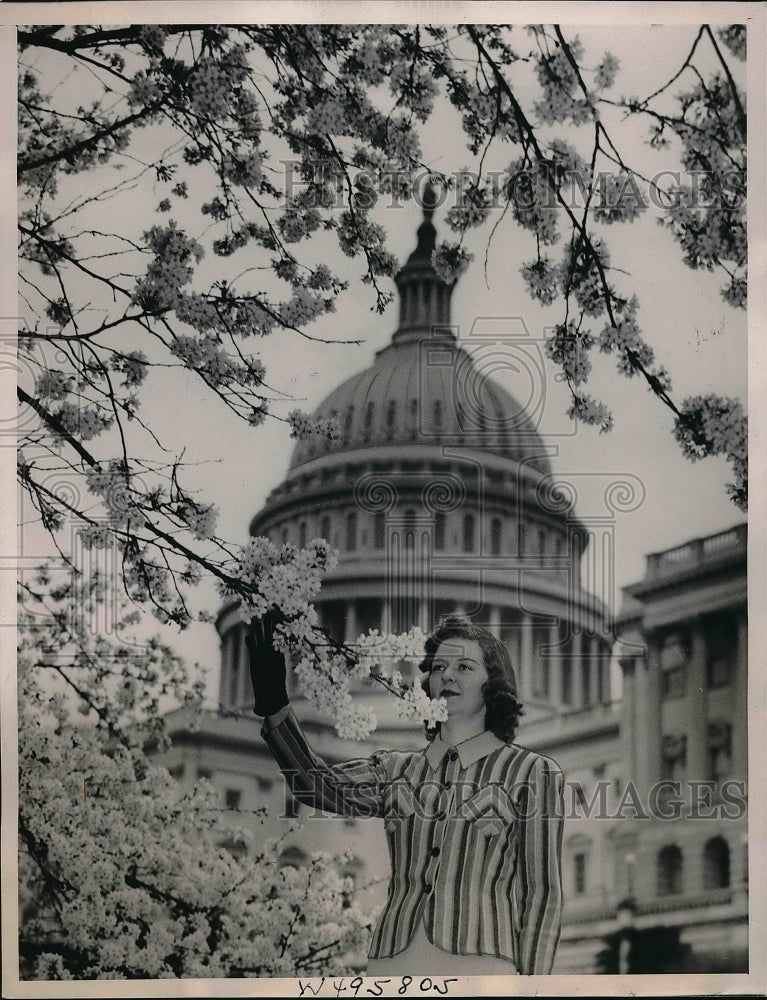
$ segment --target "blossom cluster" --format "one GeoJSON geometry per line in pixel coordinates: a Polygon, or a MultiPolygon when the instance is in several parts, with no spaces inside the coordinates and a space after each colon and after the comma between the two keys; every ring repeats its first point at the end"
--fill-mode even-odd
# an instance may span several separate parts
{"type": "Polygon", "coordinates": [[[600,174],[593,214],[595,220],[602,223],[631,222],[647,209],[648,204],[638,185],[633,173],[626,171],[619,174],[600,174]]]}
{"type": "MultiPolygon", "coordinates": [[[[590,98],[582,94],[577,74],[568,53],[558,44],[552,52],[542,50],[536,60],[536,73],[544,96],[535,105],[536,111],[542,121],[549,124],[570,120],[573,125],[580,125],[590,121],[594,113],[593,106],[590,98]]],[[[570,43],[570,52],[578,64],[581,60],[584,48],[576,36],[570,43]]],[[[539,29],[536,33],[539,38],[543,35],[543,30],[539,29]]]]}
{"type": "Polygon", "coordinates": [[[52,369],[46,369],[37,375],[35,386],[36,395],[41,399],[59,400],[64,398],[73,388],[74,381],[71,375],[68,375],[61,371],[52,369]]]}
{"type": "Polygon", "coordinates": [[[680,409],[680,414],[675,423],[674,434],[686,456],[694,461],[709,455],[724,455],[731,464],[735,475],[735,482],[726,486],[734,502],[745,511],[747,500],[747,478],[748,440],[747,419],[742,404],[736,400],[711,394],[706,396],[697,396],[686,399],[680,409]]]}
{"type": "Polygon", "coordinates": [[[580,239],[575,245],[567,245],[560,270],[562,286],[566,293],[573,293],[579,306],[587,316],[595,317],[602,314],[606,307],[606,297],[610,295],[610,288],[605,289],[606,275],[610,265],[609,253],[603,242],[591,233],[587,239],[580,239]]]}
{"type": "Polygon", "coordinates": [[[587,394],[575,393],[571,405],[568,410],[568,415],[571,419],[578,420],[586,424],[598,426],[601,432],[609,431],[613,423],[613,418],[607,406],[602,402],[595,399],[587,394]]]}
{"type": "Polygon", "coordinates": [[[455,231],[463,232],[468,228],[479,226],[488,218],[490,211],[490,200],[487,186],[481,186],[480,178],[465,169],[458,173],[456,180],[458,203],[451,206],[446,215],[446,223],[455,231]]]}
{"type": "Polygon", "coordinates": [[[586,381],[591,370],[591,362],[588,352],[595,342],[593,337],[586,331],[581,331],[573,320],[569,320],[566,324],[559,324],[555,326],[553,334],[545,341],[545,351],[554,363],[560,366],[569,383],[576,386],[586,381]]]}
{"type": "Polygon", "coordinates": [[[525,264],[519,269],[526,283],[531,296],[543,305],[550,305],[556,297],[559,291],[560,270],[553,265],[551,259],[547,256],[543,256],[534,261],[525,264]]]}
{"type": "Polygon", "coordinates": [[[637,319],[638,300],[633,295],[619,311],[616,324],[606,324],[599,337],[600,350],[606,353],[616,353],[618,357],[617,365],[620,372],[629,377],[635,374],[637,370],[628,354],[629,350],[637,360],[646,368],[652,365],[654,360],[654,351],[641,337],[637,319]]]}
{"type": "Polygon", "coordinates": [[[347,972],[348,955],[366,947],[373,919],[350,900],[354,884],[343,872],[349,856],[315,852],[301,868],[282,863],[283,838],[270,840],[251,851],[251,833],[224,811],[217,791],[206,781],[183,787],[144,753],[144,740],[153,737],[166,747],[157,700],[163,691],[174,694],[193,711],[200,707],[201,685],[189,701],[189,679],[180,663],[154,640],[145,648],[110,643],[102,637],[80,633],[75,644],[62,616],[40,629],[37,616],[22,614],[19,662],[19,800],[20,948],[23,978],[66,980],[268,976],[347,972]],[[85,701],[85,711],[98,710],[96,726],[73,721],[70,707],[43,676],[53,662],[85,701]],[[56,659],[40,656],[43,644],[56,648],[56,659]],[[148,727],[137,722],[137,709],[147,712],[148,727]]]}
{"type": "Polygon", "coordinates": [[[278,547],[265,537],[255,537],[243,548],[230,571],[235,584],[219,586],[224,597],[236,594],[240,599],[240,615],[246,622],[261,617],[269,610],[278,609],[281,617],[273,636],[274,646],[289,656],[300,689],[309,700],[333,720],[338,733],[345,738],[362,739],[376,728],[376,713],[352,698],[351,686],[354,681],[371,681],[383,685],[398,701],[398,708],[405,718],[425,720],[432,724],[445,718],[446,706],[442,700],[432,702],[425,693],[405,679],[423,659],[425,636],[418,627],[400,635],[383,635],[374,629],[346,644],[335,643],[319,626],[317,613],[312,603],[320,590],[322,575],[336,566],[337,556],[322,539],[312,540],[303,550],[288,544],[278,547]]]}
{"type": "Polygon", "coordinates": [[[199,262],[203,256],[203,249],[197,241],[189,237],[171,220],[167,226],[154,226],[143,235],[153,256],[144,276],[136,282],[132,299],[148,312],[162,312],[175,307],[179,294],[179,289],[191,280],[194,272],[192,261],[199,262]]]}
{"type": "MultiPolygon", "coordinates": [[[[260,617],[275,604],[287,618],[296,619],[290,626],[295,631],[299,619],[309,613],[309,605],[319,591],[323,572],[333,569],[337,562],[337,556],[324,539],[314,539],[302,550],[287,543],[279,548],[267,538],[259,536],[253,538],[243,547],[233,563],[231,575],[237,581],[242,597],[242,615],[245,620],[260,617]]],[[[220,588],[224,596],[231,596],[232,590],[226,585],[221,583],[220,588]]],[[[303,640],[305,634],[296,637],[303,640]]]]}
{"type": "Polygon", "coordinates": [[[114,419],[113,415],[105,412],[99,407],[81,402],[65,401],[50,412],[56,418],[64,432],[82,441],[89,440],[97,436],[112,426],[114,419]]]}
{"type": "Polygon", "coordinates": [[[318,436],[326,438],[331,441],[339,441],[340,429],[338,417],[333,415],[326,417],[314,416],[298,409],[294,409],[287,416],[287,420],[291,428],[291,438],[304,439],[313,436],[318,436]]]}
{"type": "Polygon", "coordinates": [[[518,159],[510,164],[507,171],[506,190],[515,220],[524,228],[534,232],[538,240],[545,245],[554,244],[558,239],[557,223],[558,213],[551,172],[546,170],[537,162],[532,166],[524,159],[518,159]]]}
{"type": "Polygon", "coordinates": [[[440,278],[447,284],[454,284],[466,270],[473,259],[473,254],[467,251],[461,244],[444,241],[432,252],[432,265],[440,278]]]}

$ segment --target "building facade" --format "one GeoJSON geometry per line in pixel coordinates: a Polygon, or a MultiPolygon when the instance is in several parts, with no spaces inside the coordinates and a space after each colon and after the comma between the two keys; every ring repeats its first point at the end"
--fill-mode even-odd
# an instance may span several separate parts
{"type": "Polygon", "coordinates": [[[747,527],[742,523],[729,530],[648,555],[644,579],[627,588],[618,623],[620,665],[622,670],[621,755],[627,775],[632,776],[648,816],[629,817],[615,834],[616,880],[623,893],[637,901],[637,926],[661,923],[685,928],[681,939],[691,946],[693,967],[714,971],[746,971],[748,912],[747,790],[748,683],[747,616],[747,527]]]}
{"type": "MultiPolygon", "coordinates": [[[[563,864],[566,902],[563,931],[555,972],[593,972],[602,937],[615,927],[616,905],[635,888],[625,881],[627,822],[616,812],[628,779],[640,774],[646,783],[661,773],[666,735],[688,736],[688,752],[696,761],[701,710],[709,725],[728,724],[732,760],[744,761],[744,745],[733,724],[744,694],[733,682],[726,694],[717,688],[701,709],[690,682],[688,714],[664,721],[662,702],[653,702],[671,622],[654,618],[661,603],[649,577],[633,588],[622,624],[625,697],[622,706],[614,699],[609,676],[616,627],[580,578],[585,553],[600,543],[594,528],[579,518],[566,491],[559,490],[550,460],[552,449],[532,415],[492,378],[492,361],[479,363],[462,347],[450,320],[451,287],[439,279],[430,262],[436,233],[427,204],[414,251],[396,278],[401,304],[397,331],[369,368],[341,383],[316,410],[316,416],[337,418],[342,432],[338,441],[309,439],[296,444],[286,477],[251,521],[250,533],[299,546],[316,537],[326,538],[339,553],[338,566],[326,575],[316,606],[322,623],[336,638],[351,641],[371,628],[398,632],[418,624],[427,632],[444,613],[461,611],[508,643],[525,710],[517,742],[554,757],[566,772],[567,806],[563,864]],[[657,752],[647,753],[649,739],[658,741],[657,752]]],[[[192,733],[180,713],[166,762],[184,785],[205,776],[215,783],[238,824],[265,805],[270,818],[252,820],[258,836],[274,835],[296,812],[302,824],[286,841],[285,863],[300,864],[313,849],[350,850],[350,868],[367,902],[383,902],[388,874],[388,851],[378,822],[300,815],[259,735],[259,722],[253,716],[243,628],[235,604],[222,608],[216,623],[221,640],[220,709],[192,733]]],[[[424,745],[423,730],[400,720],[390,695],[361,682],[354,693],[373,707],[380,723],[368,742],[354,744],[342,739],[289,682],[292,701],[318,753],[331,762],[367,755],[381,747],[414,748],[424,745]]],[[[699,645],[711,629],[688,633],[699,645]]],[[[688,602],[695,607],[695,582],[689,580],[688,602]]],[[[650,900],[641,898],[643,920],[650,900]]],[[[742,877],[734,861],[731,876],[742,877]]]]}

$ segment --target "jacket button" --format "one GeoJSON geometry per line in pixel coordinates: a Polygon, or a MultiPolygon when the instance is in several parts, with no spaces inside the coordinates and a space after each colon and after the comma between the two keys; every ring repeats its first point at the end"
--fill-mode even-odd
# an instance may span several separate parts
{"type": "Polygon", "coordinates": [[[423,887],[425,893],[430,893],[432,890],[432,885],[430,882],[426,882],[423,887]]]}
{"type": "Polygon", "coordinates": [[[448,780],[444,782],[444,788],[449,790],[452,786],[452,782],[448,780]]]}
{"type": "Polygon", "coordinates": [[[444,821],[447,817],[447,816],[446,812],[442,811],[436,817],[437,821],[444,821]]]}
{"type": "Polygon", "coordinates": [[[457,751],[453,749],[454,750],[450,750],[448,754],[448,758],[452,761],[454,761],[458,759],[458,753],[457,751]]]}
{"type": "Polygon", "coordinates": [[[434,858],[435,857],[439,856],[440,852],[440,847],[436,846],[434,846],[431,850],[431,854],[434,858]]]}

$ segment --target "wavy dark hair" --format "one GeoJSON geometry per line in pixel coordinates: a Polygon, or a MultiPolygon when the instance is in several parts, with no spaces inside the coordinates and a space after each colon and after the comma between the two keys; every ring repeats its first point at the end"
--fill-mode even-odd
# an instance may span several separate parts
{"type": "MultiPolygon", "coordinates": [[[[488,672],[488,679],[481,688],[485,704],[485,728],[505,743],[511,743],[516,735],[520,717],[525,711],[517,696],[516,676],[508,648],[489,631],[473,623],[464,616],[455,614],[442,617],[425,643],[425,657],[418,667],[426,676],[421,685],[429,695],[429,679],[435,654],[441,643],[448,639],[457,638],[478,642],[483,652],[484,664],[488,672]]],[[[425,727],[427,738],[432,741],[439,731],[439,724],[432,728],[425,727]]]]}

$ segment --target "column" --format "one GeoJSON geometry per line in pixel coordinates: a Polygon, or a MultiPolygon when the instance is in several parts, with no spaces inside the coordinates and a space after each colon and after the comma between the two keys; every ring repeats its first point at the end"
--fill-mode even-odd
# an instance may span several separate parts
{"type": "Polygon", "coordinates": [[[646,702],[645,729],[637,734],[644,763],[644,774],[645,786],[647,790],[660,780],[661,770],[662,719],[660,680],[660,648],[657,638],[648,637],[645,661],[645,692],[646,702]]]}
{"type": "MultiPolygon", "coordinates": [[[[559,626],[557,622],[550,624],[548,632],[549,651],[548,655],[549,673],[549,690],[552,703],[558,706],[562,705],[562,655],[563,651],[560,642],[559,626]]],[[[571,679],[571,698],[572,696],[572,677],[571,679]]]]}
{"type": "Polygon", "coordinates": [[[693,780],[707,780],[710,776],[708,772],[708,742],[706,700],[707,688],[706,665],[706,645],[700,619],[695,619],[691,629],[691,653],[687,681],[687,697],[689,708],[689,725],[687,735],[687,778],[693,780]]]}
{"type": "Polygon", "coordinates": [[[734,673],[732,696],[733,700],[732,715],[732,775],[738,779],[746,779],[748,772],[748,642],[747,616],[744,612],[737,612],[737,650],[734,673]]]}
{"type": "Polygon", "coordinates": [[[587,701],[588,692],[584,690],[583,679],[583,670],[585,661],[583,637],[582,631],[572,632],[572,625],[568,653],[570,658],[573,689],[573,706],[578,709],[583,708],[587,701]]]}
{"type": "Polygon", "coordinates": [[[344,642],[348,644],[354,643],[357,639],[359,635],[356,610],[356,602],[350,599],[347,604],[345,623],[344,642]]]}
{"type": "Polygon", "coordinates": [[[249,656],[246,643],[246,628],[238,625],[234,637],[232,656],[232,667],[237,673],[238,696],[235,708],[247,705],[252,705],[253,697],[251,686],[249,663],[249,656]]]}
{"type": "Polygon", "coordinates": [[[602,700],[603,694],[600,681],[601,661],[601,647],[599,638],[596,634],[589,637],[589,655],[591,663],[590,684],[590,689],[589,696],[591,704],[597,704],[602,700]]]}
{"type": "Polygon", "coordinates": [[[591,666],[589,679],[590,683],[590,689],[588,693],[588,700],[591,705],[595,705],[606,700],[605,695],[603,677],[603,672],[601,649],[601,645],[598,635],[593,635],[590,641],[589,657],[591,666]]]}
{"type": "Polygon", "coordinates": [[[532,641],[533,641],[531,620],[529,614],[523,613],[521,620],[519,669],[519,676],[520,689],[526,696],[531,697],[535,689],[532,673],[534,668],[532,641]]]}
{"type": "Polygon", "coordinates": [[[496,605],[492,605],[489,609],[489,630],[496,638],[500,638],[500,629],[501,619],[500,608],[496,605]]]}
{"type": "Polygon", "coordinates": [[[622,754],[625,767],[625,776],[631,780],[637,780],[638,766],[636,748],[636,734],[637,712],[635,682],[638,657],[632,656],[624,656],[619,659],[622,675],[622,693],[620,735],[622,754]]]}
{"type": "Polygon", "coordinates": [[[601,688],[599,696],[595,692],[595,698],[606,704],[610,703],[612,699],[612,692],[611,669],[612,645],[610,642],[604,643],[599,642],[600,653],[598,679],[593,682],[597,685],[601,688]]]}
{"type": "Polygon", "coordinates": [[[389,632],[391,628],[391,621],[392,617],[391,610],[391,605],[389,600],[383,600],[382,605],[381,624],[380,629],[381,633],[385,634],[389,632]]]}

